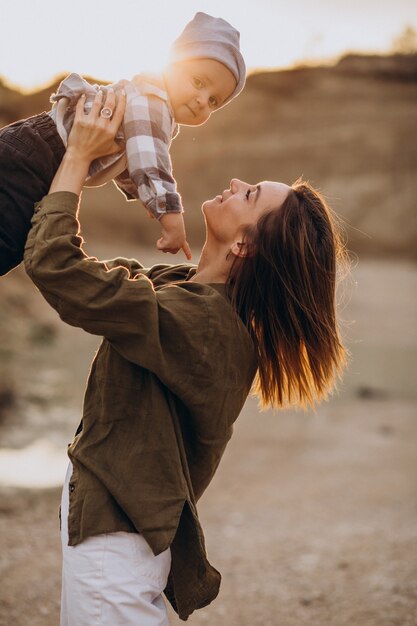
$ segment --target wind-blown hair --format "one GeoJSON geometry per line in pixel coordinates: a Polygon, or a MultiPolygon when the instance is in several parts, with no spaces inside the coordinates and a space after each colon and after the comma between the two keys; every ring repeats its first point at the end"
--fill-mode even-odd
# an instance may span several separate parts
{"type": "Polygon", "coordinates": [[[346,363],[346,353],[340,337],[336,316],[336,280],[339,265],[345,265],[347,257],[333,214],[322,196],[306,182],[299,179],[293,185],[284,203],[261,217],[256,224],[247,228],[244,239],[246,256],[235,258],[228,281],[233,304],[254,340],[258,356],[258,371],[253,391],[260,396],[261,405],[276,407],[292,405],[311,406],[328,396],[346,363]]]}

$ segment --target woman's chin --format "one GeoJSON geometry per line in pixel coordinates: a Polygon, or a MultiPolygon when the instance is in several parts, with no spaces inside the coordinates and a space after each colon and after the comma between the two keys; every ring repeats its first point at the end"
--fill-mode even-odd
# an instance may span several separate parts
{"type": "Polygon", "coordinates": [[[209,199],[211,200],[206,200],[202,205],[202,210],[203,214],[207,214],[206,213],[213,205],[215,201],[215,199],[209,199]]]}
{"type": "Polygon", "coordinates": [[[206,201],[202,204],[202,209],[203,213],[204,213],[211,208],[217,206],[222,203],[222,199],[221,195],[216,196],[216,197],[206,201]]]}

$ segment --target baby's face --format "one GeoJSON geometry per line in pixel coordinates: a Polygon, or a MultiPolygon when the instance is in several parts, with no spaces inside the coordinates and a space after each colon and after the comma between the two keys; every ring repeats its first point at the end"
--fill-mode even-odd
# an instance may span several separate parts
{"type": "Polygon", "coordinates": [[[236,86],[236,81],[231,71],[218,61],[210,59],[192,59],[169,65],[164,75],[167,90],[174,113],[175,120],[179,124],[194,126],[200,125],[207,121],[212,112],[216,111],[232,94],[236,86]]]}

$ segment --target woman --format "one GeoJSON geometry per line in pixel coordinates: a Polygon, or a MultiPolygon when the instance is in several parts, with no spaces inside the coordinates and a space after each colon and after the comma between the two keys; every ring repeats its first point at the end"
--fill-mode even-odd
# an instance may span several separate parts
{"type": "Polygon", "coordinates": [[[98,99],[87,117],[80,102],[68,148],[48,195],[37,206],[25,253],[26,271],[64,321],[105,337],[92,365],[85,397],[82,420],[68,452],[71,462],[63,492],[62,513],[63,577],[61,624],[66,626],[168,624],[161,594],[163,590],[182,619],[213,600],[219,591],[220,575],[207,560],[195,503],[211,481],[232,432],[232,427],[253,384],[264,406],[311,405],[327,396],[344,364],[345,355],[338,332],[335,314],[335,289],[337,262],[343,252],[330,212],[321,197],[304,182],[291,186],[267,181],[254,186],[233,178],[229,189],[203,204],[207,238],[197,267],[159,265],[145,270],[136,260],[120,259],[104,263],[84,255],[77,217],[79,195],[91,160],[109,152],[123,112],[123,100],[116,105],[110,93],[104,106],[114,110],[112,121],[101,117],[98,99]]]}

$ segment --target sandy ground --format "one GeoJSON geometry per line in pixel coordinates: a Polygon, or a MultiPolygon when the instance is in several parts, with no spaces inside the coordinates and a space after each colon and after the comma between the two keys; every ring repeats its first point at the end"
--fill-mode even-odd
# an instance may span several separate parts
{"type": "MultiPolygon", "coordinates": [[[[298,414],[258,415],[252,402],[246,407],[220,470],[200,507],[210,558],[224,576],[220,596],[210,607],[194,614],[188,622],[195,625],[258,626],[417,626],[417,423],[415,409],[411,404],[369,400],[327,407],[312,417],[298,414]]],[[[1,493],[0,548],[1,559],[0,626],[50,626],[58,624],[60,583],[60,555],[57,524],[58,490],[40,491],[19,491],[3,489],[1,493]]],[[[172,614],[173,625],[181,622],[172,614]]]]}
{"type": "MultiPolygon", "coordinates": [[[[199,506],[211,562],[222,572],[223,580],[219,598],[210,606],[192,615],[189,624],[224,626],[417,626],[417,402],[412,380],[415,369],[416,272],[412,265],[364,263],[353,274],[359,285],[345,314],[358,322],[348,330],[354,358],[342,393],[313,414],[258,412],[254,401],[249,400],[236,426],[234,436],[212,485],[199,506]]],[[[0,626],[54,626],[58,624],[60,585],[60,556],[57,513],[60,490],[30,490],[2,487],[0,493],[0,626]]],[[[171,626],[181,623],[171,611],[171,626]]]]}

